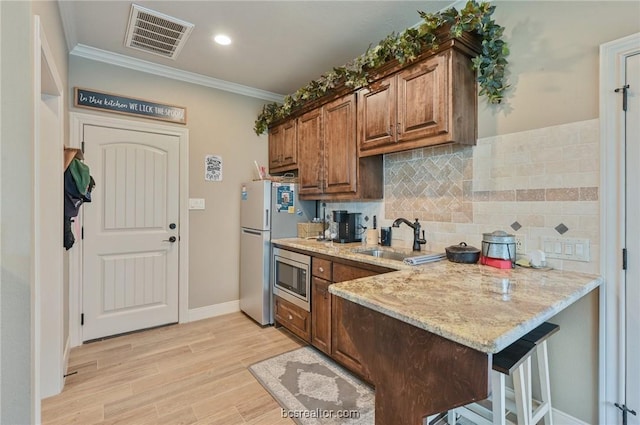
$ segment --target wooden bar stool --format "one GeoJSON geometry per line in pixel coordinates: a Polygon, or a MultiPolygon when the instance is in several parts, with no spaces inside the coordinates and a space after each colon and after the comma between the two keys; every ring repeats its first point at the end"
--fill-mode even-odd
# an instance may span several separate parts
{"type": "Polygon", "coordinates": [[[512,411],[516,416],[516,424],[521,425],[535,425],[543,418],[546,425],[553,425],[552,420],[548,362],[547,339],[559,330],[559,326],[551,323],[545,322],[500,352],[493,356],[493,369],[491,375],[492,394],[489,399],[452,409],[448,413],[448,423],[452,425],[456,423],[456,419],[458,415],[470,420],[479,425],[505,425],[514,423],[506,418],[512,411]],[[531,360],[534,353],[536,354],[540,384],[541,400],[534,400],[532,395],[531,380],[531,360]],[[505,386],[505,375],[513,376],[514,389],[512,393],[505,386]]]}

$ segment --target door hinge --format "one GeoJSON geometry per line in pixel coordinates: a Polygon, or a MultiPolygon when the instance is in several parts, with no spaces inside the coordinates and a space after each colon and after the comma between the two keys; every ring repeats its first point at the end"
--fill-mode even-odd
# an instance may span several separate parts
{"type": "Polygon", "coordinates": [[[627,84],[623,86],[614,90],[616,93],[622,92],[623,97],[622,106],[623,111],[627,111],[627,93],[630,86],[631,85],[627,84]]]}
{"type": "Polygon", "coordinates": [[[627,269],[627,252],[626,248],[623,248],[622,251],[622,269],[625,270],[627,269]]]}
{"type": "Polygon", "coordinates": [[[636,416],[636,412],[635,411],[630,409],[625,405],[623,404],[621,405],[617,403],[614,403],[615,407],[622,411],[623,418],[622,423],[622,425],[627,425],[627,417],[628,413],[630,413],[635,416],[636,416]]]}
{"type": "Polygon", "coordinates": [[[83,154],[85,151],[85,143],[83,140],[81,143],[81,150],[83,154]]]}
{"type": "Polygon", "coordinates": [[[85,325],[84,324],[84,313],[81,313],[81,326],[85,325]]]}

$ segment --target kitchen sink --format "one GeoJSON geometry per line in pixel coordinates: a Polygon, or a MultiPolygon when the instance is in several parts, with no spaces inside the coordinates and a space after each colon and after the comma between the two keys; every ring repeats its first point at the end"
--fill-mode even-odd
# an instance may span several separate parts
{"type": "Polygon", "coordinates": [[[434,255],[434,261],[438,257],[437,259],[442,259],[443,255],[438,253],[423,251],[401,252],[377,248],[371,248],[373,249],[356,250],[355,253],[386,259],[398,261],[402,262],[405,258],[420,257],[430,255],[434,255]]]}
{"type": "Polygon", "coordinates": [[[395,260],[399,261],[403,261],[403,259],[412,256],[403,253],[392,251],[377,249],[372,249],[368,250],[356,251],[360,254],[368,255],[380,258],[395,260]]]}

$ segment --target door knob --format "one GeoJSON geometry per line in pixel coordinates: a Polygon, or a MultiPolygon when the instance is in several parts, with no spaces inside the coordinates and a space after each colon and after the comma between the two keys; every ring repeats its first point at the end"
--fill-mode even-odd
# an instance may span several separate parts
{"type": "Polygon", "coordinates": [[[170,229],[174,229],[176,228],[176,224],[174,223],[170,223],[169,226],[170,229]]]}
{"type": "Polygon", "coordinates": [[[173,243],[176,242],[177,238],[175,236],[171,236],[169,239],[165,240],[162,241],[167,242],[173,243]]]}

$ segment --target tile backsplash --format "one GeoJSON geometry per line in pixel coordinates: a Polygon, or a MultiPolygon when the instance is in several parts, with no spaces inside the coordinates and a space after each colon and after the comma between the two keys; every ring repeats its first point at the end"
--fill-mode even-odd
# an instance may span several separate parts
{"type": "MultiPolygon", "coordinates": [[[[500,229],[526,238],[526,252],[541,248],[540,239],[544,236],[562,236],[556,228],[563,230],[562,237],[590,239],[591,245],[591,262],[548,260],[550,265],[557,268],[594,273],[599,273],[599,123],[597,119],[479,139],[476,146],[445,145],[386,155],[384,159],[384,200],[379,202],[327,203],[327,210],[344,209],[363,213],[363,218],[377,215],[380,226],[387,226],[396,218],[419,219],[426,233],[428,250],[442,250],[447,246],[464,241],[473,246],[481,247],[482,233],[500,229]]],[[[394,230],[393,245],[411,246],[412,232],[406,225],[394,230]]]]}

